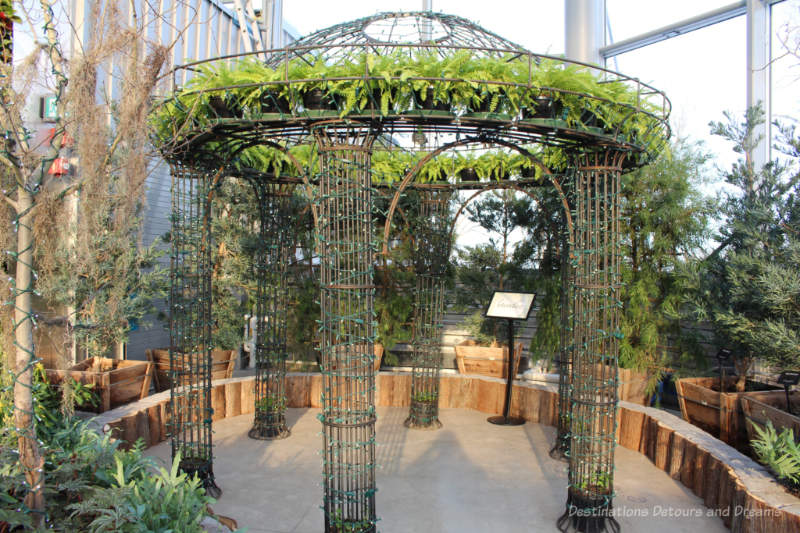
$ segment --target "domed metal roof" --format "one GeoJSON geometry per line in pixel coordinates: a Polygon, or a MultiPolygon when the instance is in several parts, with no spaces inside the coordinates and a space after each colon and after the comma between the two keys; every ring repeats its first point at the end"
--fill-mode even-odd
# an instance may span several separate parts
{"type": "Polygon", "coordinates": [[[386,12],[335,25],[315,32],[291,44],[288,48],[302,56],[306,52],[329,61],[340,60],[357,53],[386,54],[399,47],[435,50],[440,56],[445,56],[459,49],[478,49],[480,55],[501,55],[510,51],[528,52],[524,47],[487,30],[464,18],[453,15],[423,11],[410,12],[386,12]]]}

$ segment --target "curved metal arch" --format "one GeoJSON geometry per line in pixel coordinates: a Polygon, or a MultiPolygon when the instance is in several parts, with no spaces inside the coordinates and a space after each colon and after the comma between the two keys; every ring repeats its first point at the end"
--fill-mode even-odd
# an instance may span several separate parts
{"type": "Polygon", "coordinates": [[[313,220],[316,226],[318,218],[318,213],[314,201],[314,195],[312,186],[308,178],[308,172],[298,160],[291,154],[287,148],[273,141],[267,139],[263,139],[256,143],[246,144],[238,148],[231,155],[231,159],[247,148],[261,145],[273,148],[283,153],[290,161],[297,171],[300,178],[303,182],[303,189],[311,207],[313,220]]]}
{"type": "Polygon", "coordinates": [[[449,239],[450,247],[448,255],[452,252],[453,239],[457,220],[469,203],[482,194],[494,190],[500,190],[504,189],[511,190],[515,190],[529,196],[532,200],[539,200],[528,190],[511,183],[498,183],[477,191],[471,195],[467,200],[462,203],[454,216],[449,234],[449,239]]]}
{"type": "MultiPolygon", "coordinates": [[[[389,208],[384,228],[384,235],[382,251],[382,255],[388,255],[388,245],[392,219],[400,198],[401,193],[407,188],[411,181],[428,161],[450,149],[475,143],[495,144],[516,150],[530,159],[532,163],[544,173],[556,189],[561,200],[565,215],[570,242],[572,242],[573,232],[573,224],[568,200],[555,174],[535,156],[528,150],[513,143],[498,139],[488,138],[482,137],[470,137],[445,144],[426,155],[412,168],[407,172],[396,191],[389,208]]],[[[492,182],[487,182],[488,186],[492,182]]]]}

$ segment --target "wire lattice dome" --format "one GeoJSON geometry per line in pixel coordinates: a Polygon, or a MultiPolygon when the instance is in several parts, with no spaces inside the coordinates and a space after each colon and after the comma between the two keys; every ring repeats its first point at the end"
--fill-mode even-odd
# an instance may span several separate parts
{"type": "Polygon", "coordinates": [[[386,12],[335,25],[310,34],[291,44],[289,48],[302,54],[307,50],[316,49],[315,55],[329,61],[345,60],[353,54],[367,49],[370,53],[379,55],[392,52],[399,47],[410,47],[433,50],[443,57],[455,50],[469,48],[480,49],[482,54],[497,55],[511,51],[528,52],[524,47],[485,29],[464,18],[448,14],[415,11],[417,12],[386,12]]]}

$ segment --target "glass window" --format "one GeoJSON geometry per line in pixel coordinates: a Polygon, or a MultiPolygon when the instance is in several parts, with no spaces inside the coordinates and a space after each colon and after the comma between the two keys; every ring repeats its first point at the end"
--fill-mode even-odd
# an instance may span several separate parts
{"type": "Polygon", "coordinates": [[[798,81],[800,81],[800,2],[784,2],[773,6],[772,11],[772,25],[773,29],[772,44],[772,98],[771,103],[773,119],[785,120],[790,117],[796,120],[800,120],[800,101],[797,96],[798,81]]]}
{"type": "Polygon", "coordinates": [[[608,67],[647,82],[666,93],[672,104],[671,124],[674,134],[705,140],[710,151],[716,155],[722,167],[729,167],[736,154],[732,153],[730,144],[709,134],[709,121],[723,121],[723,111],[730,111],[741,117],[746,104],[746,22],[744,17],[737,18],[658,43],[609,59],[608,67]]]}
{"type": "Polygon", "coordinates": [[[659,1],[625,0],[606,0],[606,8],[613,41],[618,42],[659,28],[670,24],[694,17],[730,4],[732,0],[681,0],[659,1]]]}

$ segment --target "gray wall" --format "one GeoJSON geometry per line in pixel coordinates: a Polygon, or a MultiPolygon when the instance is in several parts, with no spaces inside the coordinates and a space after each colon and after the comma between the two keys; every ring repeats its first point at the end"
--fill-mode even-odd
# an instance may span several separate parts
{"type": "MultiPolygon", "coordinates": [[[[170,228],[170,222],[169,217],[171,209],[170,178],[168,166],[160,159],[154,167],[146,182],[146,203],[143,220],[142,237],[143,245],[149,246],[158,238],[164,235],[170,228]]],[[[164,324],[156,315],[145,317],[138,329],[130,334],[127,346],[127,359],[145,360],[145,349],[165,347],[169,345],[169,333],[164,324]]],[[[159,310],[166,313],[166,300],[155,302],[159,310]]],[[[163,267],[169,269],[169,256],[165,255],[161,260],[163,267]]]]}

